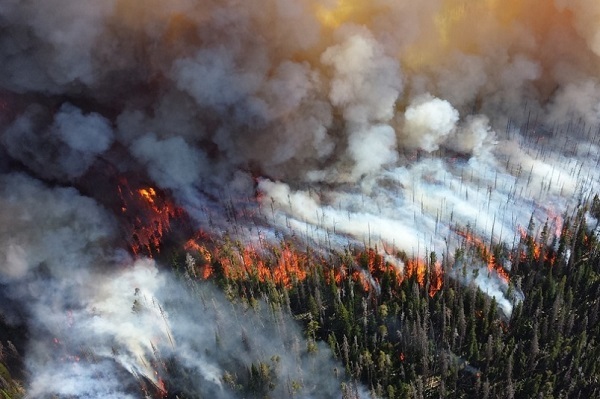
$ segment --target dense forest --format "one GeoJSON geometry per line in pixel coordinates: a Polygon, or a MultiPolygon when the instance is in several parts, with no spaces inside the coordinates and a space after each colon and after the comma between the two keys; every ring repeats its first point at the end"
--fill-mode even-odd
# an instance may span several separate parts
{"type": "MultiPolygon", "coordinates": [[[[599,368],[600,346],[600,243],[596,232],[600,216],[600,200],[596,196],[590,205],[583,206],[572,216],[566,216],[559,232],[551,233],[548,224],[536,227],[532,221],[511,249],[504,244],[481,245],[465,239],[461,247],[439,261],[433,251],[420,266],[410,269],[411,261],[404,253],[395,254],[406,263],[403,272],[387,263],[376,249],[348,248],[346,252],[324,256],[294,247],[290,241],[269,247],[267,251],[249,253],[242,244],[227,240],[217,245],[196,246],[162,255],[190,289],[211,281],[220,287],[230,301],[243,304],[249,311],[268,310],[270,314],[292,316],[302,325],[307,345],[300,350],[308,356],[329,347],[341,367],[340,391],[345,399],[358,397],[358,384],[368,389],[373,397],[394,398],[480,397],[485,398],[589,398],[600,396],[599,368]],[[453,269],[467,262],[481,262],[510,265],[507,295],[515,307],[510,315],[505,314],[494,299],[472,284],[462,284],[455,276],[472,271],[453,269]]],[[[25,397],[20,379],[27,379],[21,359],[23,328],[9,327],[3,322],[0,337],[0,392],[4,398],[25,397]]],[[[242,369],[236,364],[220,378],[227,389],[243,393],[245,397],[268,398],[279,377],[275,357],[242,369]]],[[[166,392],[177,392],[173,397],[192,398],[197,396],[176,384],[186,380],[185,371],[165,360],[166,392]]],[[[293,381],[288,384],[290,397],[303,391],[300,383],[293,381]]],[[[216,335],[214,345],[218,348],[220,337],[216,335]]],[[[491,265],[488,273],[498,273],[491,265]]]]}
{"type": "MultiPolygon", "coordinates": [[[[566,218],[559,235],[555,235],[545,226],[530,224],[514,249],[494,244],[491,254],[467,241],[453,256],[454,261],[494,256],[496,262],[512,258],[508,296],[514,299],[514,310],[510,316],[503,314],[494,299],[472,285],[463,286],[454,279],[444,277],[442,288],[432,293],[431,285],[436,277],[434,252],[429,256],[424,282],[415,272],[409,278],[399,279],[395,268],[372,266],[385,263],[374,250],[350,251],[327,263],[310,260],[310,254],[302,258],[310,266],[302,265],[301,270],[309,270],[308,277],[289,282],[260,281],[259,266],[242,278],[227,278],[219,261],[215,262],[213,278],[235,300],[255,301],[263,299],[274,309],[291,313],[302,322],[308,341],[326,341],[349,375],[366,384],[376,397],[397,398],[411,397],[552,398],[588,398],[600,395],[600,383],[598,379],[600,296],[599,244],[595,228],[587,223],[599,216],[600,204],[596,196],[589,210],[582,207],[574,217],[566,218]],[[335,276],[345,268],[369,272],[378,289],[368,285],[350,271],[342,281],[335,276]],[[511,290],[525,292],[524,301],[516,300],[511,290]]],[[[453,269],[453,264],[443,264],[445,270],[453,269]]],[[[353,397],[350,390],[345,397],[353,397]]]]}

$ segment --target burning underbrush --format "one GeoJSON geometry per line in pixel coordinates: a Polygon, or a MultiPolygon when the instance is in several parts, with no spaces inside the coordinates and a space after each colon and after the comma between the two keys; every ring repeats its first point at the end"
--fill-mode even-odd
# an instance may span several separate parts
{"type": "MultiPolygon", "coordinates": [[[[414,278],[422,288],[426,288],[431,296],[441,289],[444,277],[441,263],[432,258],[427,261],[409,258],[404,252],[393,256],[374,249],[363,250],[348,248],[345,253],[333,251],[326,258],[319,249],[308,246],[305,250],[297,249],[301,241],[270,242],[264,239],[259,240],[259,245],[232,240],[227,237],[212,237],[201,230],[182,244],[171,236],[171,223],[180,224],[188,218],[185,212],[174,205],[165,192],[159,192],[151,187],[132,189],[126,184],[118,186],[119,196],[123,200],[122,223],[130,238],[130,247],[134,256],[157,256],[162,259],[169,258],[161,255],[162,251],[173,254],[184,250],[194,258],[185,262],[190,277],[204,279],[255,280],[262,283],[273,283],[288,289],[309,277],[316,265],[324,266],[324,272],[331,283],[341,284],[343,280],[349,279],[359,282],[364,291],[378,290],[381,278],[385,273],[400,283],[406,278],[414,278]]],[[[179,238],[182,231],[178,230],[179,238]]]]}
{"type": "Polygon", "coordinates": [[[523,293],[513,287],[511,298],[507,298],[511,270],[516,264],[531,260],[551,267],[556,257],[556,246],[559,236],[550,234],[546,226],[538,239],[530,225],[529,232],[521,229],[511,249],[504,243],[486,242],[468,227],[462,228],[457,227],[452,230],[456,248],[453,254],[443,254],[441,260],[433,250],[427,257],[417,258],[408,256],[405,251],[349,246],[344,251],[331,250],[327,253],[296,238],[274,241],[263,237],[245,242],[231,238],[226,234],[220,237],[201,230],[184,238],[179,230],[176,240],[171,235],[171,223],[189,225],[188,218],[184,210],[175,206],[168,193],[151,187],[135,189],[119,185],[119,195],[123,202],[122,222],[132,239],[130,248],[134,256],[156,256],[167,263],[176,260],[177,267],[193,280],[213,280],[219,283],[251,281],[260,284],[272,284],[287,290],[293,289],[316,273],[322,273],[327,283],[342,286],[345,281],[353,281],[365,293],[380,294],[382,279],[392,279],[399,285],[405,280],[415,281],[431,298],[440,291],[449,277],[467,285],[474,280],[481,289],[496,300],[505,315],[510,316],[513,304],[523,300],[523,293]],[[135,218],[128,213],[128,208],[137,204],[135,218]]]}

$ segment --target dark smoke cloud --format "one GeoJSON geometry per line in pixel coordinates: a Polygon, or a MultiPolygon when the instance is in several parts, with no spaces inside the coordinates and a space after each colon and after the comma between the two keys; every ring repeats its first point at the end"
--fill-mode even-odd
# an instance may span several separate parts
{"type": "MultiPolygon", "coordinates": [[[[485,240],[514,245],[532,213],[537,226],[547,222],[559,231],[563,215],[598,191],[600,77],[598,73],[600,51],[599,6],[592,0],[556,1],[541,6],[533,0],[488,1],[477,4],[461,1],[288,1],[109,0],[100,2],[6,0],[0,6],[0,148],[2,229],[0,277],[12,301],[25,309],[22,313],[1,309],[5,317],[24,319],[32,329],[30,367],[40,379],[51,379],[54,363],[41,362],[48,350],[46,314],[85,313],[98,294],[132,260],[120,249],[122,238],[112,220],[120,217],[102,176],[124,173],[167,190],[201,227],[218,236],[226,232],[247,243],[288,234],[323,249],[368,243],[422,257],[431,251],[450,257],[461,242],[454,229],[466,226],[485,240]],[[244,208],[232,227],[230,204],[244,208]]],[[[473,283],[495,298],[508,315],[517,298],[506,298],[507,284],[492,273],[476,273],[485,266],[472,261],[466,283],[473,283]]],[[[104,354],[101,361],[91,362],[81,375],[92,375],[100,367],[107,375],[147,372],[115,355],[104,354]]],[[[84,335],[117,337],[120,331],[104,334],[92,324],[79,334],[60,332],[76,341],[84,335]]],[[[385,258],[402,269],[402,262],[388,250],[385,258]]],[[[31,388],[46,386],[33,378],[31,388]]],[[[148,340],[137,343],[147,352],[148,340]]],[[[62,377],[72,372],[59,368],[62,377]]]]}
{"type": "Polygon", "coordinates": [[[98,155],[106,151],[110,146],[113,140],[113,133],[109,122],[97,113],[83,114],[81,110],[68,103],[64,103],[55,115],[49,115],[48,110],[37,104],[29,106],[4,132],[2,140],[5,147],[12,157],[20,161],[35,172],[39,176],[50,179],[71,180],[82,176],[93,163],[98,155]]]}

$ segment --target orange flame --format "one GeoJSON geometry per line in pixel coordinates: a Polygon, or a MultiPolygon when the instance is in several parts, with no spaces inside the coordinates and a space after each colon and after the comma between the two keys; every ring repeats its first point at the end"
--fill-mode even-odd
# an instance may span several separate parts
{"type": "MultiPolygon", "coordinates": [[[[218,261],[224,277],[233,280],[242,280],[255,279],[261,283],[272,282],[289,289],[296,283],[305,280],[310,274],[311,264],[308,254],[296,250],[290,245],[264,248],[260,251],[251,246],[239,247],[232,250],[231,246],[215,248],[213,253],[205,246],[198,242],[199,238],[192,238],[183,246],[186,250],[200,255],[196,265],[194,275],[207,279],[214,275],[213,261],[218,261]]],[[[357,264],[367,266],[363,269],[354,264],[350,266],[343,264],[329,267],[325,272],[325,276],[327,283],[333,282],[337,285],[341,285],[347,279],[356,282],[366,292],[370,292],[374,284],[380,284],[382,276],[387,273],[399,284],[406,278],[415,276],[419,285],[425,288],[427,272],[431,274],[428,292],[432,298],[442,287],[443,281],[443,271],[441,263],[437,262],[430,271],[425,261],[420,260],[408,261],[403,273],[387,261],[373,249],[369,249],[356,255],[357,264]]]]}
{"type": "Polygon", "coordinates": [[[210,251],[205,247],[201,245],[193,238],[184,243],[184,249],[189,252],[193,252],[199,254],[201,258],[198,265],[194,266],[200,269],[200,274],[204,280],[208,279],[213,275],[214,271],[212,264],[213,257],[210,251]]]}
{"type": "Polygon", "coordinates": [[[150,205],[154,206],[155,204],[156,191],[151,187],[147,188],[139,189],[138,192],[150,205]]]}
{"type": "Polygon", "coordinates": [[[464,238],[467,244],[476,249],[480,257],[486,262],[489,273],[495,273],[506,283],[508,283],[510,279],[509,273],[505,270],[503,266],[497,262],[493,254],[488,249],[481,238],[474,236],[471,232],[456,229],[456,232],[458,235],[464,238]]]}
{"type": "Polygon", "coordinates": [[[371,285],[368,279],[363,271],[359,270],[354,270],[351,275],[353,281],[355,281],[360,284],[360,285],[365,292],[366,292],[370,291],[371,285]]]}
{"type": "Polygon", "coordinates": [[[417,281],[420,286],[424,286],[425,282],[425,276],[427,271],[427,267],[424,261],[420,259],[411,260],[406,263],[405,270],[406,277],[416,276],[417,281]]]}
{"type": "Polygon", "coordinates": [[[118,186],[118,190],[122,203],[121,210],[130,224],[129,229],[129,243],[132,251],[136,256],[142,254],[151,257],[156,253],[160,252],[163,236],[169,231],[172,220],[182,215],[183,211],[179,208],[168,198],[153,187],[145,187],[137,189],[131,189],[128,182],[125,178],[121,178],[118,186]]]}
{"type": "MultiPolygon", "coordinates": [[[[305,280],[308,274],[308,264],[306,255],[300,253],[287,246],[278,251],[274,249],[274,262],[262,260],[267,258],[251,246],[247,246],[238,252],[222,251],[216,250],[215,258],[219,260],[225,277],[234,280],[243,280],[251,278],[255,278],[260,282],[266,282],[271,281],[287,288],[291,288],[294,282],[305,280]]],[[[208,250],[192,240],[186,244],[186,249],[193,249],[200,252],[207,259],[211,259],[211,255],[207,254],[208,250]]],[[[210,272],[207,271],[207,264],[203,268],[205,278],[211,277],[213,270],[210,266],[210,272]]]]}
{"type": "Polygon", "coordinates": [[[441,263],[436,262],[431,269],[425,261],[421,259],[414,259],[406,261],[403,272],[401,272],[393,265],[388,262],[385,262],[384,258],[373,249],[368,249],[367,251],[358,255],[357,257],[360,265],[361,258],[366,259],[367,268],[374,281],[379,284],[383,273],[390,273],[399,285],[406,278],[415,277],[418,284],[424,288],[427,284],[427,274],[429,273],[430,277],[428,294],[432,297],[442,288],[443,282],[443,269],[441,263]]]}
{"type": "MultiPolygon", "coordinates": [[[[544,263],[550,266],[553,266],[556,260],[556,255],[555,251],[547,247],[547,243],[536,241],[523,227],[519,226],[519,231],[521,238],[521,242],[525,244],[528,250],[520,253],[520,260],[524,263],[531,254],[536,263],[543,259],[544,263]]],[[[561,226],[562,230],[562,220],[557,218],[557,224],[561,226]]],[[[560,232],[556,235],[559,236],[560,232]]]]}
{"type": "Polygon", "coordinates": [[[430,297],[434,297],[435,294],[440,291],[443,285],[443,270],[441,262],[436,262],[433,269],[432,274],[430,281],[429,292],[430,297]]]}
{"type": "Polygon", "coordinates": [[[348,267],[344,264],[342,264],[338,267],[336,267],[329,271],[327,275],[327,283],[330,284],[332,280],[331,281],[332,278],[336,285],[340,286],[345,279],[347,278],[348,274],[348,267]]]}

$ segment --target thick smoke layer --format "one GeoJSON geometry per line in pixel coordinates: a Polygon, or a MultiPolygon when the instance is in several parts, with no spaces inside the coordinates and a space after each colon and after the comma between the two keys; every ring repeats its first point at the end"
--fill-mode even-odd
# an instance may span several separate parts
{"type": "Polygon", "coordinates": [[[277,397],[286,397],[293,391],[300,397],[339,396],[343,373],[338,372],[327,345],[319,344],[310,349],[299,328],[288,314],[271,309],[266,303],[256,303],[255,308],[232,303],[205,282],[185,284],[158,270],[153,260],[144,259],[134,262],[114,245],[114,219],[90,198],[83,197],[71,188],[50,188],[31,178],[18,174],[1,176],[0,217],[3,226],[0,232],[0,281],[3,303],[0,314],[10,323],[26,325],[30,335],[26,353],[28,377],[27,397],[129,398],[144,397],[138,380],[145,378],[147,390],[154,385],[162,389],[162,377],[176,388],[197,395],[218,398],[237,397],[235,385],[248,379],[248,370],[263,364],[269,368],[267,390],[277,397]]]}
{"type": "MultiPolygon", "coordinates": [[[[549,2],[543,6],[532,0],[470,2],[458,0],[394,1],[201,1],[114,0],[86,2],[72,0],[8,1],[0,4],[0,158],[2,211],[1,276],[8,300],[22,311],[0,308],[5,319],[26,320],[33,330],[31,356],[34,375],[50,379],[53,363],[42,369],[35,347],[44,353],[43,334],[53,329],[45,320],[51,310],[82,312],[95,302],[105,279],[107,284],[126,255],[118,251],[120,235],[109,219],[120,216],[101,176],[127,174],[167,190],[203,229],[217,236],[228,234],[247,242],[289,235],[329,251],[352,245],[374,245],[401,268],[396,251],[423,258],[432,250],[452,264],[453,255],[464,239],[456,231],[469,230],[486,242],[516,245],[519,227],[526,226],[531,216],[538,227],[546,222],[559,231],[563,217],[598,191],[600,96],[600,51],[599,4],[590,0],[549,2]]],[[[507,315],[518,298],[506,298],[507,283],[473,260],[467,280],[496,298],[507,315]]],[[[145,374],[116,356],[102,357],[117,370],[145,374]]],[[[105,364],[98,360],[80,375],[90,375],[105,364]]]]}

